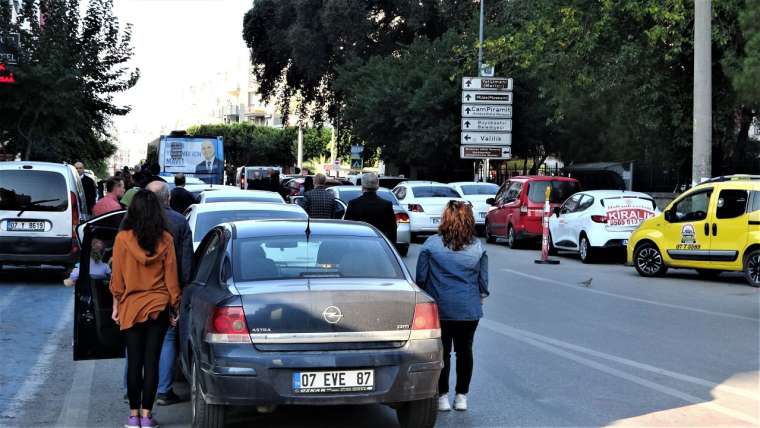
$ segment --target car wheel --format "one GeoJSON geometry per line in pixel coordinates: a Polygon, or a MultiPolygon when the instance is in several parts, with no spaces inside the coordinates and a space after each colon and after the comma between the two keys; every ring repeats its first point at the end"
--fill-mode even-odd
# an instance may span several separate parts
{"type": "Polygon", "coordinates": [[[633,260],[635,268],[640,275],[646,277],[653,277],[664,276],[667,271],[667,267],[660,251],[654,244],[648,243],[644,243],[637,247],[634,253],[633,260]]]}
{"type": "Polygon", "coordinates": [[[518,241],[516,237],[516,233],[514,229],[511,225],[508,226],[507,237],[507,246],[512,249],[516,249],[518,245],[518,241]]]}
{"type": "Polygon", "coordinates": [[[409,244],[398,244],[397,246],[397,250],[399,254],[403,257],[406,257],[408,253],[409,249],[409,244]]]}
{"type": "Polygon", "coordinates": [[[722,272],[718,270],[708,269],[698,269],[696,270],[700,277],[704,278],[705,279],[716,279],[721,273],[722,272]]]}
{"type": "Polygon", "coordinates": [[[489,243],[495,243],[496,241],[495,235],[494,237],[491,232],[489,223],[486,222],[485,227],[485,232],[486,242],[489,243]]]}
{"type": "Polygon", "coordinates": [[[750,285],[754,287],[760,287],[760,250],[755,250],[745,256],[744,263],[744,271],[745,277],[750,285]]]}
{"type": "Polygon", "coordinates": [[[397,415],[401,428],[431,428],[435,426],[438,410],[437,397],[405,403],[397,409],[397,415]]]}
{"type": "Polygon", "coordinates": [[[591,263],[593,260],[593,250],[587,237],[585,234],[581,234],[579,241],[579,252],[580,258],[583,263],[591,263]]]}
{"type": "Polygon", "coordinates": [[[195,428],[220,428],[225,426],[225,420],[226,410],[225,406],[219,405],[207,404],[202,396],[201,388],[198,370],[198,364],[194,358],[192,365],[191,395],[192,415],[192,426],[195,428]]]}

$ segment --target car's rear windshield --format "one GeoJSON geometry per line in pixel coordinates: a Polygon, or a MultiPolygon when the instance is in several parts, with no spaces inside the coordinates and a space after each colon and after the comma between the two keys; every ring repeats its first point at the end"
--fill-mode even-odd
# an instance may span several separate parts
{"type": "Polygon", "coordinates": [[[278,197],[266,196],[249,196],[245,195],[235,196],[230,196],[215,195],[211,196],[205,196],[205,203],[232,202],[266,202],[281,203],[283,202],[282,198],[278,197]]]}
{"type": "Polygon", "coordinates": [[[564,181],[555,180],[551,181],[530,181],[529,184],[528,197],[531,202],[538,203],[545,203],[545,194],[547,187],[551,185],[551,191],[550,202],[555,203],[562,203],[573,194],[580,191],[580,187],[578,183],[574,181],[564,181]]]}
{"type": "Polygon", "coordinates": [[[499,188],[496,184],[487,184],[483,184],[461,185],[462,193],[465,195],[494,195],[498,192],[499,188]]]}
{"type": "Polygon", "coordinates": [[[235,280],[240,281],[255,281],[306,278],[363,278],[402,279],[403,274],[398,262],[385,241],[376,237],[332,236],[312,236],[308,239],[304,236],[283,236],[242,239],[235,242],[235,280]]]}
{"type": "Polygon", "coordinates": [[[68,207],[69,197],[65,178],[61,173],[49,171],[21,170],[1,170],[0,175],[0,210],[25,211],[65,211],[68,207]]]}
{"type": "MultiPolygon", "coordinates": [[[[355,190],[340,190],[339,195],[339,199],[346,203],[361,196],[363,192],[358,189],[355,190]]],[[[381,198],[387,200],[391,202],[395,205],[400,205],[394,194],[390,191],[386,189],[379,189],[376,194],[381,198]]]]}
{"type": "Polygon", "coordinates": [[[460,196],[457,191],[449,187],[443,186],[414,186],[413,191],[414,197],[418,198],[427,197],[442,197],[459,198],[460,196]]]}
{"type": "Polygon", "coordinates": [[[218,224],[237,221],[253,220],[290,219],[307,219],[306,212],[292,211],[268,210],[240,210],[238,211],[222,211],[199,213],[196,222],[194,238],[195,241],[200,241],[208,231],[218,224]]]}

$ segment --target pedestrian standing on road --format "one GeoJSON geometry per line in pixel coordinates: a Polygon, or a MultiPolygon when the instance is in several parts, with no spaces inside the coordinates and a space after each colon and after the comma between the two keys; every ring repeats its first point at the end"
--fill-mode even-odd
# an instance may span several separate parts
{"type": "Polygon", "coordinates": [[[121,230],[116,236],[113,252],[113,270],[110,287],[114,299],[112,317],[124,334],[127,348],[128,368],[128,394],[130,410],[126,428],[156,428],[157,424],[151,415],[158,385],[159,359],[165,334],[170,324],[176,322],[181,293],[178,281],[177,260],[172,236],[169,231],[164,209],[156,195],[144,190],[135,194],[121,230]]]}
{"type": "Polygon", "coordinates": [[[97,192],[97,188],[96,184],[93,179],[85,174],[85,167],[82,162],[76,162],[75,167],[80,177],[85,195],[85,199],[88,210],[87,211],[91,213],[96,201],[97,192]]]}
{"type": "Polygon", "coordinates": [[[322,174],[317,174],[314,178],[314,188],[304,193],[304,208],[306,212],[311,218],[322,219],[332,219],[335,212],[336,203],[334,194],[326,188],[326,176],[322,174]]]}
{"type": "Polygon", "coordinates": [[[479,320],[483,315],[483,300],[489,295],[488,286],[488,258],[480,240],[475,238],[475,220],[470,205],[461,201],[449,201],[442,215],[438,233],[426,240],[418,258],[416,273],[416,283],[434,298],[438,306],[441,323],[441,332],[444,351],[444,366],[439,381],[439,410],[444,412],[452,409],[448,398],[450,366],[450,355],[452,347],[456,353],[456,394],[453,409],[462,411],[467,410],[467,395],[473,371],[473,355],[472,348],[474,336],[479,320]]]}
{"type": "Polygon", "coordinates": [[[344,220],[360,221],[368,223],[380,230],[388,239],[391,243],[395,245],[397,238],[397,224],[392,202],[385,200],[377,195],[377,190],[379,187],[379,180],[377,175],[373,173],[365,173],[362,177],[362,196],[349,201],[344,220]]]}
{"type": "Polygon", "coordinates": [[[93,206],[92,213],[93,217],[97,217],[113,211],[118,211],[122,209],[122,205],[120,204],[120,200],[125,193],[122,179],[115,177],[110,177],[105,184],[106,194],[93,206]]]}
{"type": "Polygon", "coordinates": [[[185,189],[186,181],[185,175],[182,173],[175,174],[174,180],[175,188],[171,190],[171,208],[180,214],[184,214],[189,206],[197,202],[194,196],[189,191],[185,189]]]}

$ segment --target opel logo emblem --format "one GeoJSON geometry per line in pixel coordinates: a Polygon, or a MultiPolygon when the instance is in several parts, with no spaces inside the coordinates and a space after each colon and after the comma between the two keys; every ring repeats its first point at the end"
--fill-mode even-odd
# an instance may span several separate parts
{"type": "Polygon", "coordinates": [[[327,323],[333,324],[337,324],[343,317],[343,315],[341,311],[338,307],[334,306],[329,306],[323,311],[322,315],[324,319],[327,323]]]}

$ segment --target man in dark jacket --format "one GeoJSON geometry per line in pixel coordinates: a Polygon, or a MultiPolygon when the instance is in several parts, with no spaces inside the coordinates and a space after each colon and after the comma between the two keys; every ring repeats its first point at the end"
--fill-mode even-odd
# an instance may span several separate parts
{"type": "Polygon", "coordinates": [[[377,175],[373,173],[367,173],[362,176],[362,185],[363,195],[350,201],[345,216],[345,220],[361,221],[371,224],[382,232],[392,244],[396,245],[397,233],[397,226],[395,214],[392,203],[378,196],[376,191],[379,187],[379,181],[377,175]]]}
{"type": "Polygon", "coordinates": [[[96,202],[97,188],[94,180],[85,174],[85,168],[82,162],[76,162],[75,167],[80,177],[85,195],[85,198],[89,214],[92,213],[92,210],[96,202]]]}
{"type": "Polygon", "coordinates": [[[186,179],[183,173],[179,173],[175,175],[174,180],[175,188],[171,190],[170,205],[173,210],[183,215],[189,206],[197,202],[194,196],[189,191],[185,189],[186,179]]]}
{"type": "Polygon", "coordinates": [[[314,188],[304,193],[304,209],[311,218],[324,219],[330,219],[334,217],[336,203],[334,194],[326,188],[326,176],[322,174],[317,174],[314,178],[314,188]]]}

